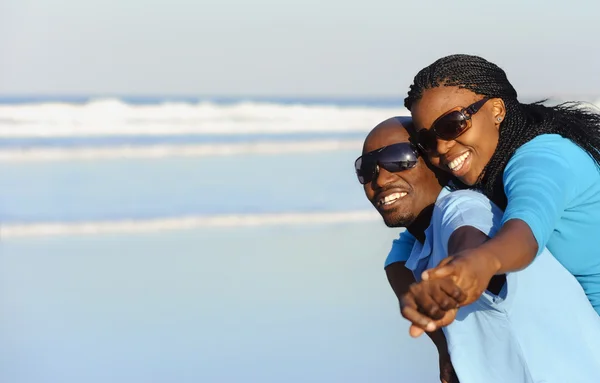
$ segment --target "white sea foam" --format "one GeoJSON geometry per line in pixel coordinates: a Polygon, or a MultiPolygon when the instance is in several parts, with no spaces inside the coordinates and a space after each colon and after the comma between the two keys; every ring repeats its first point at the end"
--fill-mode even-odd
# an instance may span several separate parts
{"type": "Polygon", "coordinates": [[[0,240],[4,238],[87,235],[126,233],[136,233],[215,227],[243,227],[277,225],[329,224],[342,223],[350,223],[381,220],[380,216],[373,210],[364,211],[296,213],[233,215],[197,216],[144,220],[127,220],[104,222],[58,223],[9,224],[0,226],[0,240]]]}
{"type": "MultiPolygon", "coordinates": [[[[207,102],[188,103],[184,102],[166,102],[159,104],[129,104],[117,99],[98,99],[82,104],[48,102],[25,104],[0,104],[0,137],[61,137],[117,135],[233,134],[268,133],[280,134],[308,132],[340,132],[367,131],[383,119],[396,115],[410,115],[400,102],[394,107],[341,106],[329,105],[283,104],[263,102],[241,102],[228,104],[207,102]]],[[[600,99],[593,104],[600,106],[600,99]]]]}
{"type": "MultiPolygon", "coordinates": [[[[138,105],[126,103],[117,99],[93,100],[83,104],[56,103],[0,104],[0,138],[82,137],[113,136],[130,136],[135,143],[135,136],[162,135],[170,136],[188,134],[208,135],[273,134],[281,135],[278,141],[286,134],[297,133],[324,133],[367,132],[380,121],[394,115],[409,115],[408,111],[402,107],[369,107],[322,105],[283,104],[260,102],[242,102],[227,104],[204,102],[193,103],[177,102],[138,105]]],[[[212,155],[257,154],[323,151],[346,149],[360,149],[361,142],[349,139],[285,142],[268,141],[261,142],[222,143],[218,144],[168,144],[99,146],[12,147],[0,150],[0,161],[28,161],[87,160],[117,158],[156,158],[174,156],[203,156],[212,155]]],[[[600,99],[595,104],[600,105],[600,99]]]]}
{"type": "Polygon", "coordinates": [[[116,99],[94,100],[85,104],[51,103],[25,104],[0,104],[0,137],[59,137],[113,135],[159,135],[204,134],[290,133],[307,132],[340,132],[367,131],[383,119],[395,115],[408,115],[408,111],[401,106],[390,108],[360,107],[352,106],[345,107],[322,105],[289,105],[260,102],[243,102],[231,104],[220,104],[208,102],[190,103],[176,102],[148,105],[138,105],[128,104],[116,99]]]}
{"type": "Polygon", "coordinates": [[[133,147],[129,146],[90,148],[86,147],[68,148],[29,148],[0,150],[0,162],[62,161],[107,159],[184,157],[222,156],[245,154],[281,154],[315,152],[323,152],[341,150],[361,150],[363,140],[318,140],[320,141],[280,142],[254,142],[230,144],[169,145],[156,145],[133,147]]]}

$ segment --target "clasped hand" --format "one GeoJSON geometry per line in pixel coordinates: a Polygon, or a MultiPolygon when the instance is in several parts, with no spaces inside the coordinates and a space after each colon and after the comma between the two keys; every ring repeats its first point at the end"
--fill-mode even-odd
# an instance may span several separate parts
{"type": "Polygon", "coordinates": [[[455,319],[458,308],[472,303],[478,299],[487,287],[496,270],[494,269],[495,265],[475,250],[467,250],[446,258],[436,267],[423,272],[422,281],[411,285],[408,292],[403,295],[400,300],[402,316],[411,322],[411,326],[409,332],[412,337],[419,337],[424,331],[431,332],[448,325],[455,319]]]}

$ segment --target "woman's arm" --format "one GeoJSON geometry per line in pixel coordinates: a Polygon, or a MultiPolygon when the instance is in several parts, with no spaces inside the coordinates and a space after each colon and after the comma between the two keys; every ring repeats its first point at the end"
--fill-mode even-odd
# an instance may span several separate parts
{"type": "Polygon", "coordinates": [[[512,219],[503,225],[494,238],[471,251],[455,251],[459,249],[457,247],[452,253],[455,257],[476,256],[481,257],[483,262],[487,264],[489,268],[489,274],[493,275],[502,274],[523,269],[529,265],[533,260],[538,252],[538,243],[528,224],[519,219],[512,219]]]}
{"type": "Polygon", "coordinates": [[[456,279],[467,280],[479,274],[477,281],[468,286],[459,285],[467,295],[467,300],[463,304],[472,303],[478,296],[478,292],[483,290],[493,275],[520,270],[528,266],[545,247],[559,219],[578,188],[578,183],[585,178],[585,172],[590,170],[597,171],[587,153],[568,140],[553,136],[533,140],[523,146],[510,160],[504,173],[505,192],[508,202],[500,230],[488,241],[477,248],[450,254],[454,259],[465,258],[459,263],[451,262],[444,266],[426,271],[423,275],[423,279],[451,276],[456,279]],[[578,162],[579,166],[574,166],[573,161],[578,162]]]}

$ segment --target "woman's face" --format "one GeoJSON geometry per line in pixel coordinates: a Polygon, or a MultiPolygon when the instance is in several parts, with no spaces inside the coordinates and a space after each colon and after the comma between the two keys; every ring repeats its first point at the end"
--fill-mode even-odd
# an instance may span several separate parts
{"type": "MultiPolygon", "coordinates": [[[[474,185],[494,153],[498,144],[500,123],[504,119],[506,111],[503,100],[499,98],[494,98],[489,100],[473,115],[468,123],[468,128],[459,136],[450,140],[444,140],[438,137],[437,142],[428,153],[429,158],[432,164],[451,173],[467,185],[474,185]]],[[[484,98],[468,90],[452,86],[441,86],[424,90],[421,99],[413,104],[411,113],[417,134],[422,129],[429,130],[437,119],[449,112],[463,109],[484,98]]]]}

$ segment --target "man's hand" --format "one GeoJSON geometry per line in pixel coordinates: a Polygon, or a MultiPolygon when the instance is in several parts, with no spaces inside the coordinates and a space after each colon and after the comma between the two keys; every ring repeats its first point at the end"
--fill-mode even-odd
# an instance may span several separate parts
{"type": "Polygon", "coordinates": [[[425,331],[431,332],[441,327],[448,326],[454,319],[459,305],[466,297],[459,287],[449,278],[438,278],[433,280],[414,283],[409,287],[409,291],[402,295],[400,302],[402,316],[412,323],[409,332],[411,336],[416,337],[420,336],[425,331]]]}
{"type": "Polygon", "coordinates": [[[459,383],[459,381],[450,359],[450,355],[446,352],[439,352],[439,360],[440,382],[443,383],[459,383]]]}
{"type": "Polygon", "coordinates": [[[499,268],[498,262],[491,256],[479,248],[463,251],[447,258],[436,267],[423,272],[422,277],[424,281],[431,281],[450,278],[460,289],[465,295],[465,299],[460,302],[460,306],[465,306],[472,303],[477,300],[486,289],[489,284],[491,279],[496,273],[499,268]]]}

